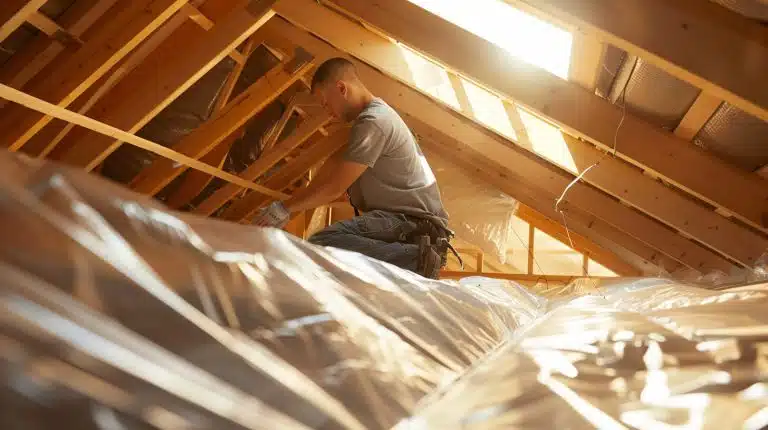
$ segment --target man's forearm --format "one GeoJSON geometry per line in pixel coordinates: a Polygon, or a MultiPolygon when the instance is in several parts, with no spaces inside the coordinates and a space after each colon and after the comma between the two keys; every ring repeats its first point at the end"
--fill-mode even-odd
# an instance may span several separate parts
{"type": "Polygon", "coordinates": [[[337,200],[344,191],[338,190],[331,184],[313,181],[308,187],[299,190],[289,199],[284,202],[287,209],[292,213],[299,212],[315,208],[327,204],[329,204],[337,200]]]}

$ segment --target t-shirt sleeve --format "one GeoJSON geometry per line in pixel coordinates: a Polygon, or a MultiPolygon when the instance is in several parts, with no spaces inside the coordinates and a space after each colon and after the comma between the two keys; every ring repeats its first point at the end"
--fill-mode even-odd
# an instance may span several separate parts
{"type": "Polygon", "coordinates": [[[363,120],[358,122],[352,127],[348,145],[344,157],[345,160],[373,167],[377,160],[384,150],[386,144],[386,140],[384,134],[379,126],[372,120],[363,120]]]}

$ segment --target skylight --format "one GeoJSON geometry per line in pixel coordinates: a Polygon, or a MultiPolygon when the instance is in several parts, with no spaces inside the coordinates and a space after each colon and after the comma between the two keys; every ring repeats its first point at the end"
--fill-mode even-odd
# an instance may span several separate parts
{"type": "Polygon", "coordinates": [[[548,71],[564,79],[568,79],[572,40],[572,36],[569,32],[512,7],[500,0],[408,0],[413,3],[504,49],[514,56],[548,71]]]}

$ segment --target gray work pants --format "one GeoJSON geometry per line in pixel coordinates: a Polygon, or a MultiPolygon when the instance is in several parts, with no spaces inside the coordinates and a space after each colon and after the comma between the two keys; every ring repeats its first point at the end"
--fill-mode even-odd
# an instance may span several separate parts
{"type": "Polygon", "coordinates": [[[406,236],[417,228],[417,224],[400,214],[377,210],[353,218],[335,223],[312,236],[309,240],[313,244],[338,248],[360,253],[375,259],[386,262],[413,272],[417,270],[419,254],[419,245],[402,243],[406,236]]]}

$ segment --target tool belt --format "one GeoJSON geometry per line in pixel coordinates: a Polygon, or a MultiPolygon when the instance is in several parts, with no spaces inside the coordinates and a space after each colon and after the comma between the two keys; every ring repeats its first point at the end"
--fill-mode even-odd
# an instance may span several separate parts
{"type": "MultiPolygon", "coordinates": [[[[421,247],[428,246],[435,250],[440,257],[441,261],[441,267],[447,266],[447,252],[450,250],[455,257],[457,258],[463,270],[463,261],[451,244],[449,243],[454,237],[454,233],[431,220],[413,216],[405,215],[407,219],[416,225],[416,229],[414,230],[405,237],[405,243],[417,244],[421,247]],[[427,236],[430,240],[424,240],[427,236]]],[[[420,250],[422,254],[426,250],[420,250]]]]}

